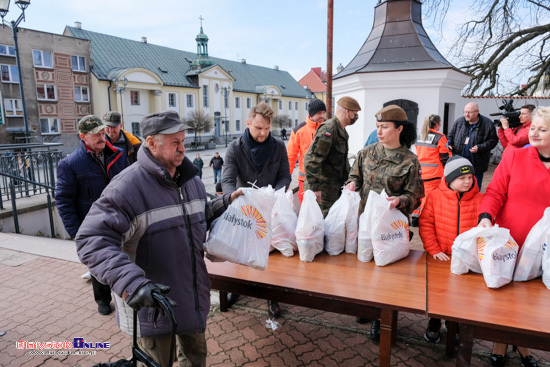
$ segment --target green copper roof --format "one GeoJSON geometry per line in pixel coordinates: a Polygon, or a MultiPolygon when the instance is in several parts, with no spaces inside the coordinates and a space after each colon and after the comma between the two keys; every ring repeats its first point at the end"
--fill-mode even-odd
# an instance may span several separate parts
{"type": "MultiPolygon", "coordinates": [[[[92,72],[98,80],[111,80],[130,68],[145,68],[156,74],[166,86],[172,86],[198,88],[188,76],[197,75],[191,67],[191,62],[198,57],[196,53],[188,52],[138,41],[131,40],[67,26],[65,30],[65,35],[91,40],[93,65],[92,72]]],[[[208,57],[234,78],[233,91],[256,93],[256,86],[272,85],[279,88],[283,96],[290,97],[307,98],[310,93],[301,86],[288,72],[214,57],[208,57]]]]}

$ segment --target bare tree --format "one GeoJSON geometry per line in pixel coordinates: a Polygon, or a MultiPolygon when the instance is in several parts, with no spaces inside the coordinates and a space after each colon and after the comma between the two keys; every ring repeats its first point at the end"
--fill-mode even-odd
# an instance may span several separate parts
{"type": "MultiPolygon", "coordinates": [[[[452,57],[457,60],[462,70],[474,75],[466,91],[467,94],[487,95],[493,93],[499,86],[503,88],[502,92],[512,95],[519,95],[533,92],[536,86],[544,80],[544,74],[550,70],[550,50],[548,45],[550,38],[550,0],[480,0],[471,2],[473,18],[464,22],[458,30],[458,36],[454,43],[452,57]],[[528,82],[521,87],[521,81],[528,82]],[[526,76],[527,70],[531,75],[526,76]]],[[[434,23],[441,33],[446,17],[452,0],[424,0],[424,8],[428,19],[433,18],[434,23]]]]}
{"type": "MultiPolygon", "coordinates": [[[[197,110],[189,113],[189,115],[183,120],[194,130],[195,140],[196,143],[197,139],[197,133],[202,134],[211,130],[213,123],[213,121],[210,115],[206,114],[201,110],[197,110]]],[[[200,136],[199,134],[198,139],[200,143],[200,136]]]]}
{"type": "Polygon", "coordinates": [[[273,117],[272,124],[280,129],[281,129],[284,127],[291,127],[290,118],[288,115],[284,114],[282,115],[280,115],[273,117]]]}

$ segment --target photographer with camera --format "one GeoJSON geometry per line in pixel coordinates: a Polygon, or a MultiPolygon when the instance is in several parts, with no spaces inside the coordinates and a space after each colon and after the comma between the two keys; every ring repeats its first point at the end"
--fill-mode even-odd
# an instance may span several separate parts
{"type": "Polygon", "coordinates": [[[519,115],[519,125],[509,118],[504,116],[500,120],[500,126],[498,130],[498,136],[504,150],[502,157],[511,150],[523,147],[529,143],[529,139],[528,135],[532,117],[532,114],[536,107],[530,103],[521,107],[519,115]]]}
{"type": "Polygon", "coordinates": [[[469,102],[464,109],[464,116],[457,119],[454,123],[447,137],[453,155],[460,155],[470,161],[474,167],[475,175],[479,189],[481,189],[484,171],[487,171],[491,155],[491,150],[498,144],[498,137],[492,121],[488,118],[479,114],[479,108],[478,104],[474,102],[469,102]]]}

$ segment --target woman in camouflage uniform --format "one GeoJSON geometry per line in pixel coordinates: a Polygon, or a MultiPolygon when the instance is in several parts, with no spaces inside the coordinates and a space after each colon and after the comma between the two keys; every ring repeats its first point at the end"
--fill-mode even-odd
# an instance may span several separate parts
{"type": "MultiPolygon", "coordinates": [[[[420,164],[416,155],[409,150],[411,146],[416,140],[416,130],[413,124],[408,121],[405,111],[396,105],[389,105],[378,112],[375,116],[377,120],[377,133],[379,142],[365,147],[359,152],[346,182],[346,188],[355,191],[359,191],[361,196],[360,213],[363,212],[370,190],[381,193],[384,189],[389,196],[387,200],[391,202],[390,208],[396,208],[408,217],[420,205],[420,200],[424,195],[424,188],[420,171],[420,164]]],[[[378,341],[380,337],[380,320],[373,320],[370,334],[371,340],[378,341]]],[[[357,318],[358,323],[363,323],[367,320],[362,318],[357,318]]]]}

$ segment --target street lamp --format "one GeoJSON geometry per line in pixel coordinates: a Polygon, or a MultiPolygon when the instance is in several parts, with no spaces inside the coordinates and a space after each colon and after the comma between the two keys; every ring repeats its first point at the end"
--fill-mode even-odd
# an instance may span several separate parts
{"type": "MultiPolygon", "coordinates": [[[[30,4],[30,0],[16,0],[15,2],[22,11],[18,18],[14,21],[11,21],[11,26],[13,35],[14,43],[14,48],[16,55],[16,59],[19,76],[19,82],[23,113],[23,117],[25,129],[25,139],[26,143],[29,143],[29,138],[30,134],[28,120],[26,110],[26,105],[25,101],[20,59],[19,55],[18,38],[17,34],[18,32],[18,26],[20,22],[25,20],[25,10],[30,4]]],[[[4,28],[4,18],[7,14],[9,10],[10,0],[0,0],[0,16],[2,20],[2,25],[4,28]]]]}
{"type": "Polygon", "coordinates": [[[125,76],[122,80],[122,85],[121,87],[117,86],[119,85],[119,80],[117,79],[112,79],[112,82],[115,87],[114,88],[115,93],[116,93],[120,94],[121,106],[121,121],[124,121],[123,116],[123,95],[126,90],[126,87],[128,83],[128,80],[125,76]]]}

